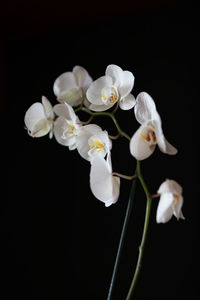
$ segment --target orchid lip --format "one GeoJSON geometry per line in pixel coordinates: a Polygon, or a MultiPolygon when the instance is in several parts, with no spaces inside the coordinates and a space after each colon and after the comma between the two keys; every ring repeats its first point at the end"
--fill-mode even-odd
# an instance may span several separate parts
{"type": "Polygon", "coordinates": [[[152,129],[148,129],[147,132],[148,133],[143,133],[143,131],[140,135],[146,142],[152,144],[156,144],[157,142],[156,136],[154,131],[152,129]]]}
{"type": "Polygon", "coordinates": [[[174,198],[174,202],[177,203],[180,198],[180,195],[177,194],[173,194],[174,198]]]}
{"type": "Polygon", "coordinates": [[[119,99],[119,94],[116,88],[114,87],[106,87],[102,89],[101,94],[101,98],[103,102],[103,103],[108,104],[112,104],[116,103],[119,99]]]}

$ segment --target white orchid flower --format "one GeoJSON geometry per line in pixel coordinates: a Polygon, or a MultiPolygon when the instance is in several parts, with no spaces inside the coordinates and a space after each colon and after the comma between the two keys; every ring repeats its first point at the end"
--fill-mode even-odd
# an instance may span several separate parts
{"type": "Polygon", "coordinates": [[[182,188],[176,181],[167,179],[166,181],[161,184],[158,190],[158,194],[160,194],[160,199],[157,210],[156,219],[157,223],[165,223],[169,221],[174,214],[177,219],[185,219],[184,217],[181,209],[183,204],[182,189],[182,188]]]}
{"type": "Polygon", "coordinates": [[[95,155],[97,156],[94,156],[91,162],[90,179],[90,187],[92,192],[97,199],[103,202],[104,202],[106,207],[110,206],[112,204],[116,203],[119,197],[120,189],[120,178],[112,175],[112,170],[111,157],[110,152],[109,152],[106,159],[105,159],[101,156],[95,155]]]}
{"type": "Polygon", "coordinates": [[[88,101],[85,99],[85,95],[88,88],[92,82],[92,79],[88,73],[83,67],[79,66],[75,66],[72,71],[73,72],[66,72],[60,75],[55,81],[53,87],[54,94],[57,96],[57,100],[61,103],[66,102],[72,106],[77,106],[82,103],[83,100],[87,107],[87,105],[88,101]]]}
{"type": "Polygon", "coordinates": [[[154,151],[157,144],[159,148],[163,153],[173,155],[177,153],[177,149],[170,144],[166,139],[163,133],[162,129],[161,120],[156,108],[155,104],[151,96],[144,92],[142,92],[137,96],[136,100],[136,104],[134,108],[135,116],[137,120],[141,125],[132,137],[130,143],[130,151],[133,156],[138,160],[142,160],[148,158],[154,151]]]}
{"type": "Polygon", "coordinates": [[[115,65],[109,65],[106,69],[105,76],[101,77],[92,83],[88,89],[86,94],[87,98],[91,104],[89,108],[94,111],[103,111],[107,110],[113,106],[113,105],[119,101],[120,108],[124,110],[128,110],[132,108],[135,104],[135,100],[134,96],[130,93],[133,87],[134,83],[134,77],[132,73],[128,71],[123,71],[119,66],[115,65]]]}
{"type": "Polygon", "coordinates": [[[54,133],[55,137],[58,142],[59,143],[65,146],[68,146],[70,150],[72,150],[76,149],[77,145],[77,139],[78,133],[81,127],[81,123],[79,119],[70,105],[66,103],[62,104],[58,104],[54,106],[54,111],[58,117],[54,123],[54,133]]]}
{"type": "Polygon", "coordinates": [[[112,147],[112,143],[108,135],[107,131],[103,131],[100,126],[99,126],[95,124],[91,124],[83,126],[82,126],[77,137],[77,149],[80,155],[85,159],[89,161],[95,156],[98,156],[105,157],[105,156],[111,148],[112,147]]]}
{"type": "Polygon", "coordinates": [[[52,138],[53,134],[53,123],[54,115],[52,106],[48,99],[46,97],[42,96],[42,103],[38,102],[32,104],[30,108],[26,111],[24,121],[26,126],[28,130],[29,135],[33,137],[41,137],[49,133],[49,137],[52,138]]]}

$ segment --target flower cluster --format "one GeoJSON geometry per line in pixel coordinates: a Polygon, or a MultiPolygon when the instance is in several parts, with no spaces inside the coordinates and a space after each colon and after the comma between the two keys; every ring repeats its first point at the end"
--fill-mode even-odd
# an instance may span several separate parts
{"type": "MultiPolygon", "coordinates": [[[[157,145],[162,152],[171,155],[177,154],[177,149],[168,142],[163,133],[161,119],[157,111],[154,101],[148,93],[144,92],[139,93],[136,98],[131,94],[134,84],[134,75],[129,71],[125,71],[116,65],[110,65],[106,68],[105,75],[93,81],[91,77],[83,67],[75,66],[72,71],[64,73],[57,78],[54,83],[53,88],[54,93],[59,103],[53,106],[46,97],[42,96],[42,101],[34,103],[27,111],[25,115],[25,122],[29,135],[33,137],[41,137],[49,134],[50,139],[54,136],[58,143],[69,148],[69,150],[77,150],[81,157],[90,163],[90,184],[91,190],[95,197],[109,206],[118,200],[120,191],[120,177],[127,177],[113,171],[111,159],[112,139],[108,132],[96,124],[91,123],[92,117],[87,124],[79,119],[77,114],[80,110],[84,111],[94,117],[98,114],[106,114],[115,119],[114,114],[117,109],[128,110],[133,109],[135,117],[140,126],[130,139],[126,133],[124,136],[129,139],[129,146],[131,155],[138,161],[148,158],[154,151],[157,145]],[[112,112],[106,112],[112,110],[112,112]]],[[[182,189],[180,185],[173,180],[167,179],[159,188],[157,194],[160,198],[158,206],[156,219],[158,223],[164,223],[168,221],[174,213],[177,219],[184,218],[181,210],[183,202],[182,189]]],[[[123,131],[118,127],[119,134],[123,135],[123,131]]]]}

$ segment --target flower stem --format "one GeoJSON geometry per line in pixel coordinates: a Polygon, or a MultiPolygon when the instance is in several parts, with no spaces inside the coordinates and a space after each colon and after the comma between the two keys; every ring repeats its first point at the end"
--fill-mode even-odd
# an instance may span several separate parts
{"type": "Polygon", "coordinates": [[[130,136],[127,136],[129,135],[125,133],[127,132],[122,131],[114,115],[113,114],[109,114],[109,115],[112,119],[119,133],[130,141],[131,140],[130,136]]]}
{"type": "Polygon", "coordinates": [[[161,196],[158,192],[157,194],[155,194],[151,195],[151,197],[152,199],[157,198],[161,196]]]}
{"type": "Polygon", "coordinates": [[[106,116],[110,117],[113,121],[117,129],[121,136],[123,136],[129,140],[130,142],[130,138],[131,139],[129,135],[121,129],[115,117],[112,113],[106,112],[93,112],[88,109],[84,107],[80,107],[76,109],[75,112],[79,112],[77,111],[81,110],[93,116],[106,116]]]}
{"type": "Polygon", "coordinates": [[[130,176],[122,174],[117,172],[113,172],[112,174],[113,176],[117,176],[127,180],[132,180],[137,178],[137,175],[134,175],[130,176]]]}
{"type": "Polygon", "coordinates": [[[89,121],[81,121],[80,124],[85,125],[89,124],[92,120],[92,119],[95,117],[91,115],[89,119],[87,120],[89,121]]]}
{"type": "Polygon", "coordinates": [[[121,234],[117,252],[116,258],[113,270],[112,277],[109,289],[107,300],[110,300],[112,296],[113,290],[115,284],[117,271],[118,269],[120,258],[124,242],[129,220],[133,204],[134,197],[135,193],[136,185],[136,180],[134,180],[132,184],[131,190],[125,216],[121,234]]]}
{"type": "MultiPolygon", "coordinates": [[[[146,210],[143,231],[141,243],[139,249],[139,253],[136,267],[132,282],[127,296],[125,300],[130,300],[132,297],[141,268],[145,245],[146,241],[150,218],[150,214],[151,208],[152,198],[149,192],[145,182],[142,175],[141,170],[140,161],[137,162],[136,172],[134,178],[138,178],[142,186],[146,196],[146,210]]],[[[132,208],[134,198],[136,183],[135,179],[132,184],[131,190],[128,203],[125,217],[121,234],[118,248],[115,262],[111,281],[108,295],[107,300],[111,300],[114,285],[116,280],[116,276],[119,264],[120,257],[125,239],[125,237],[132,208]]],[[[112,113],[106,112],[93,112],[88,109],[81,106],[74,111],[77,112],[81,110],[93,116],[107,116],[111,118],[121,136],[123,136],[130,141],[131,139],[129,135],[121,129],[114,115],[115,109],[112,113]]]]}
{"type": "Polygon", "coordinates": [[[115,136],[109,135],[109,138],[113,140],[117,140],[120,136],[120,133],[119,133],[115,136]]]}
{"type": "Polygon", "coordinates": [[[136,267],[132,282],[127,296],[126,299],[126,300],[130,300],[132,298],[133,294],[140,271],[142,266],[142,262],[144,251],[144,249],[147,237],[148,227],[149,227],[150,215],[152,199],[150,194],[145,183],[141,172],[140,161],[137,161],[137,174],[143,188],[146,195],[147,200],[146,205],[146,209],[144,225],[141,243],[139,249],[139,253],[136,267]]]}

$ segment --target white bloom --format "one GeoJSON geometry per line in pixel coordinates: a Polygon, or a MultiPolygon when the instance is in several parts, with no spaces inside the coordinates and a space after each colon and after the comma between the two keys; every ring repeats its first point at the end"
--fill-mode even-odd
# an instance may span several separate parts
{"type": "Polygon", "coordinates": [[[38,102],[32,104],[25,114],[25,116],[24,121],[29,133],[32,137],[41,137],[49,133],[49,137],[52,138],[53,135],[52,132],[54,115],[52,106],[48,99],[46,97],[42,96],[42,103],[38,102]]]}
{"type": "Polygon", "coordinates": [[[177,153],[177,149],[170,144],[166,139],[163,133],[162,129],[161,120],[156,108],[155,104],[152,98],[147,93],[143,92],[137,96],[136,100],[136,104],[134,108],[135,116],[137,120],[141,125],[132,137],[130,143],[130,151],[133,156],[138,160],[142,160],[148,158],[154,151],[157,143],[160,150],[164,153],[168,154],[173,155],[177,153]]]}
{"type": "Polygon", "coordinates": [[[120,178],[112,175],[112,166],[111,161],[110,152],[109,152],[106,159],[105,159],[101,156],[94,156],[91,162],[90,179],[90,187],[92,192],[97,199],[105,203],[106,208],[107,207],[114,203],[116,203],[118,199],[120,190],[120,178]]]}
{"type": "Polygon", "coordinates": [[[111,148],[112,144],[107,132],[108,131],[103,131],[100,126],[94,124],[90,124],[88,125],[82,126],[82,127],[79,132],[77,139],[77,149],[80,155],[85,159],[89,161],[91,161],[92,157],[97,156],[105,157],[105,156],[111,148]]]}
{"type": "Polygon", "coordinates": [[[81,127],[80,121],[73,109],[69,104],[65,103],[63,104],[58,104],[54,106],[54,111],[58,117],[55,122],[54,125],[54,134],[57,141],[61,144],[65,146],[69,146],[69,149],[72,150],[76,149],[77,145],[77,136],[79,131],[81,127]]]}
{"type": "Polygon", "coordinates": [[[157,210],[156,219],[157,223],[165,223],[169,221],[174,214],[177,219],[184,219],[183,213],[182,213],[181,209],[183,204],[182,189],[182,188],[176,181],[167,179],[166,181],[162,183],[158,190],[158,192],[160,195],[160,199],[157,210]]]}
{"type": "Polygon", "coordinates": [[[131,109],[135,104],[135,100],[134,96],[130,93],[133,87],[134,83],[134,77],[132,73],[128,71],[123,71],[119,66],[115,65],[109,65],[106,70],[105,75],[101,77],[92,83],[88,89],[86,94],[87,98],[91,104],[89,107],[91,110],[98,111],[103,111],[107,110],[113,106],[113,105],[119,101],[119,105],[121,109],[126,110],[131,109]]]}
{"type": "MultiPolygon", "coordinates": [[[[73,72],[68,72],[64,73],[57,78],[54,83],[53,89],[58,101],[62,103],[65,102],[69,103],[72,106],[77,106],[85,99],[85,95],[88,88],[92,82],[92,79],[88,73],[84,68],[79,66],[75,66],[72,71],[73,72]]],[[[87,104],[87,99],[86,102],[85,104],[87,104]]]]}

